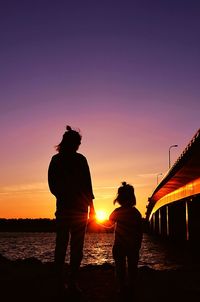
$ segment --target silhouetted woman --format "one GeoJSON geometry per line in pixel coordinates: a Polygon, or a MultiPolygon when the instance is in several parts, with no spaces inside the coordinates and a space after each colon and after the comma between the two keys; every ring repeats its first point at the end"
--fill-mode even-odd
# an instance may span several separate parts
{"type": "Polygon", "coordinates": [[[81,136],[78,131],[72,130],[70,126],[67,126],[61,142],[56,148],[59,153],[52,157],[49,167],[48,174],[48,182],[51,193],[56,197],[56,236],[55,259],[55,265],[59,284],[61,289],[64,289],[64,266],[67,247],[70,239],[70,270],[68,283],[68,287],[74,290],[78,290],[77,281],[79,268],[82,260],[85,231],[88,217],[88,210],[90,207],[90,215],[94,214],[93,198],[94,198],[89,167],[85,157],[77,151],[81,143],[81,136]]]}
{"type": "Polygon", "coordinates": [[[113,211],[109,217],[110,221],[115,223],[115,237],[113,247],[113,257],[115,261],[116,276],[118,283],[119,287],[119,291],[124,299],[124,295],[133,293],[136,279],[138,262],[139,258],[139,251],[141,246],[142,238],[142,218],[140,212],[135,208],[136,200],[133,187],[125,182],[123,182],[121,187],[119,187],[117,196],[114,201],[114,205],[117,202],[120,206],[113,211]],[[128,271],[126,273],[126,262],[128,267],[128,271]]]}

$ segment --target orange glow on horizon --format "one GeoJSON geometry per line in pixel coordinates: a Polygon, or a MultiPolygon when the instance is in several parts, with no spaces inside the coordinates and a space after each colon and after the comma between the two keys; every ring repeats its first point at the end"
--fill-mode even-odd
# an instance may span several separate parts
{"type": "MultiPolygon", "coordinates": [[[[33,182],[29,181],[25,182],[13,182],[12,184],[0,187],[0,218],[5,218],[9,219],[16,218],[27,218],[31,219],[46,218],[55,219],[56,203],[56,198],[50,193],[46,179],[43,181],[33,182]]],[[[114,178],[108,179],[94,176],[92,179],[94,184],[93,189],[95,198],[94,203],[95,211],[99,217],[95,217],[99,223],[106,221],[114,208],[120,206],[117,204],[113,206],[113,201],[116,195],[117,187],[116,183],[120,185],[119,179],[114,178]]],[[[137,199],[137,206],[140,211],[144,215],[146,209],[145,206],[148,195],[145,196],[145,191],[150,191],[150,182],[145,188],[145,183],[141,183],[143,185],[135,186],[137,199]]],[[[134,180],[129,177],[129,183],[141,182],[139,178],[134,180]]]]}

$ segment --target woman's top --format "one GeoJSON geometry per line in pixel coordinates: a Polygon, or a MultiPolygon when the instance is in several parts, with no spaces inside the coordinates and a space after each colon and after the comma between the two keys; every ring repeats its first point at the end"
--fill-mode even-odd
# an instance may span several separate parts
{"type": "Polygon", "coordinates": [[[88,207],[92,202],[94,198],[89,167],[86,158],[80,153],[75,152],[73,153],[65,154],[59,153],[53,156],[50,163],[48,171],[48,181],[50,190],[53,195],[55,195],[57,200],[56,205],[57,209],[56,213],[57,215],[62,214],[69,211],[86,212],[88,211],[88,207]]]}

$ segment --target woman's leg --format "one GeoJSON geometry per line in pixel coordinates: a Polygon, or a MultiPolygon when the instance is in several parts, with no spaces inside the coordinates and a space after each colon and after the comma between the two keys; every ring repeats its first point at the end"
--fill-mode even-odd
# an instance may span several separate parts
{"type": "Polygon", "coordinates": [[[66,252],[68,244],[69,238],[69,227],[65,222],[61,220],[57,220],[56,223],[57,230],[56,231],[56,242],[54,258],[55,268],[57,277],[58,285],[64,286],[64,268],[66,252]]]}
{"type": "Polygon", "coordinates": [[[71,230],[70,251],[70,282],[72,285],[76,283],[78,278],[79,270],[83,256],[83,251],[85,234],[87,221],[87,214],[83,214],[79,216],[75,216],[74,220],[71,226],[71,230]]]}

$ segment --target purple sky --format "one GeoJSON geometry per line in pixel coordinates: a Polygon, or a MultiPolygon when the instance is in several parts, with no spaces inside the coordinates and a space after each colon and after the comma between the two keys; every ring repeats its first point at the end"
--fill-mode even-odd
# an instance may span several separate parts
{"type": "Polygon", "coordinates": [[[0,18],[1,40],[0,53],[0,116],[1,138],[0,217],[17,216],[52,217],[55,203],[48,191],[46,180],[47,167],[50,159],[54,152],[54,147],[60,140],[66,124],[80,128],[83,135],[83,141],[80,150],[88,159],[92,173],[96,207],[112,211],[116,190],[122,180],[126,180],[135,186],[138,200],[138,207],[144,215],[147,199],[156,185],[156,173],[167,173],[168,147],[173,144],[180,145],[172,152],[172,162],[178,157],[199,127],[200,98],[200,34],[200,2],[192,0],[144,1],[91,1],[84,0],[64,1],[37,0],[31,1],[1,1],[0,18]]]}

